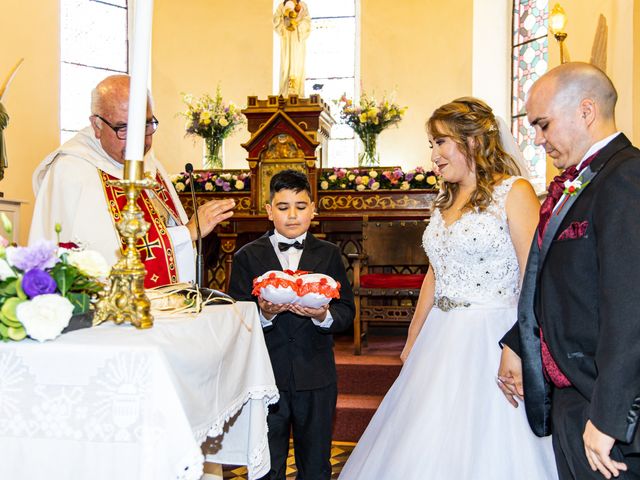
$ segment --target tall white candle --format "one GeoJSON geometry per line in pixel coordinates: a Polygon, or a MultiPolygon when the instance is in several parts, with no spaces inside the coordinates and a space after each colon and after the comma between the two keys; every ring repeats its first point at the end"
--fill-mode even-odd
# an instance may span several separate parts
{"type": "Polygon", "coordinates": [[[133,40],[132,44],[130,92],[128,115],[127,138],[125,158],[129,160],[139,161],[143,160],[145,131],[147,98],[147,83],[148,79],[153,7],[153,0],[135,0],[133,40]]]}

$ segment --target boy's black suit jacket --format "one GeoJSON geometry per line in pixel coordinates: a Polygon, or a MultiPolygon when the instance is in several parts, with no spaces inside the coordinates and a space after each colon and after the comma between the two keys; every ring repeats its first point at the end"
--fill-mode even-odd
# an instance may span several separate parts
{"type": "Polygon", "coordinates": [[[523,366],[525,405],[529,422],[534,432],[540,436],[550,434],[551,388],[543,377],[538,326],[542,328],[545,340],[556,363],[588,404],[587,416],[598,429],[622,442],[621,448],[629,452],[640,452],[638,425],[640,410],[640,243],[640,153],[622,133],[600,151],[586,170],[584,179],[590,181],[552,215],[540,249],[534,238],[528,261],[518,311],[518,321],[502,340],[521,356],[523,366]],[[584,222],[588,225],[584,234],[578,238],[558,239],[562,232],[584,222]]]}
{"type": "MultiPolygon", "coordinates": [[[[290,385],[295,385],[296,390],[307,390],[325,387],[336,382],[336,370],[333,349],[333,340],[332,333],[343,331],[351,326],[355,313],[354,298],[350,283],[347,278],[340,251],[336,245],[316,238],[311,233],[307,233],[298,269],[315,273],[322,273],[330,276],[341,283],[340,298],[331,300],[329,309],[334,321],[329,328],[321,328],[315,325],[309,317],[304,317],[288,312],[281,313],[276,316],[271,327],[264,328],[265,341],[269,352],[278,388],[282,390],[289,390],[290,385]]],[[[252,301],[257,302],[257,298],[251,295],[253,279],[270,270],[283,270],[269,238],[271,231],[267,234],[244,246],[234,255],[229,294],[237,300],[252,301]]]]}

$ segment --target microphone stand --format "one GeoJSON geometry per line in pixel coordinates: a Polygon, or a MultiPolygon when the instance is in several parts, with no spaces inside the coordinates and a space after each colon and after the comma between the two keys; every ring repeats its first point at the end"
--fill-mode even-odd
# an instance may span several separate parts
{"type": "Polygon", "coordinates": [[[198,211],[195,194],[195,187],[193,177],[193,165],[190,163],[186,163],[185,168],[186,172],[189,176],[191,189],[192,203],[193,204],[196,227],[197,238],[196,243],[196,262],[195,283],[198,288],[202,288],[204,281],[203,275],[204,273],[204,260],[202,250],[202,237],[200,228],[198,211]]]}

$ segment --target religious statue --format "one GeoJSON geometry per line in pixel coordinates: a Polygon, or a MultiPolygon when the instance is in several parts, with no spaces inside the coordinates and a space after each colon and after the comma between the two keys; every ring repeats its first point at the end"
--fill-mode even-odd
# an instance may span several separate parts
{"type": "MultiPolygon", "coordinates": [[[[9,84],[24,59],[20,59],[14,66],[0,87],[0,180],[4,179],[4,171],[8,166],[6,150],[4,139],[4,129],[8,126],[9,116],[2,102],[4,95],[9,84]]],[[[0,196],[2,196],[1,192],[0,196]]]]}
{"type": "Polygon", "coordinates": [[[274,14],[273,21],[275,30],[281,38],[281,44],[279,94],[285,97],[294,94],[304,98],[306,42],[311,30],[311,18],[306,3],[301,0],[284,0],[277,8],[274,14]]]}

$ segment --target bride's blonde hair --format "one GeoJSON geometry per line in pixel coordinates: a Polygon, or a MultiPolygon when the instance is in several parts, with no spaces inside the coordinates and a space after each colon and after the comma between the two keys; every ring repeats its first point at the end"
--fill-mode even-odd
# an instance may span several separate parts
{"type": "MultiPolygon", "coordinates": [[[[427,122],[427,131],[432,138],[449,137],[456,143],[466,158],[470,169],[475,168],[476,188],[462,209],[483,211],[491,204],[494,185],[505,176],[521,175],[520,170],[513,158],[505,152],[501,143],[498,124],[491,108],[483,101],[473,97],[462,97],[444,105],[435,110],[427,122]]],[[[459,190],[459,184],[443,182],[443,187],[435,203],[435,207],[445,210],[453,204],[459,190]]]]}

